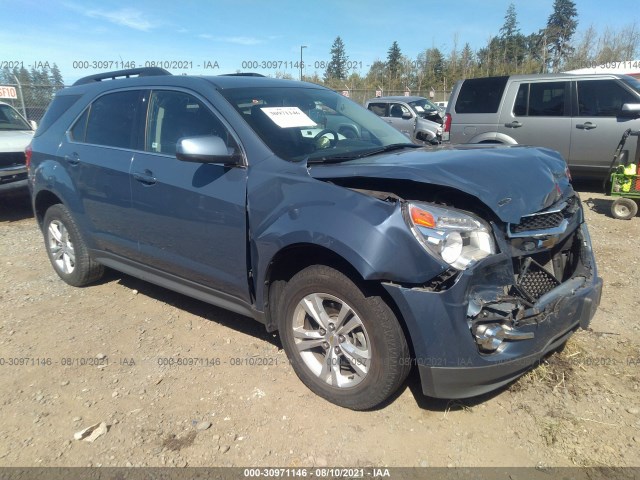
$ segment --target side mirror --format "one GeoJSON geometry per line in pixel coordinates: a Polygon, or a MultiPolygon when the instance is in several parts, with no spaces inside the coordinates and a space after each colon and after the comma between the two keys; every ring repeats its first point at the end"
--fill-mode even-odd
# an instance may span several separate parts
{"type": "Polygon", "coordinates": [[[31,120],[30,122],[29,120],[29,123],[33,130],[36,130],[37,128],[37,123],[35,121],[31,120]]]}
{"type": "Polygon", "coordinates": [[[178,160],[189,162],[202,163],[212,163],[232,166],[241,164],[241,156],[235,150],[228,147],[221,137],[210,135],[209,136],[185,137],[178,140],[176,147],[176,156],[178,160]]]}
{"type": "Polygon", "coordinates": [[[405,112],[404,114],[403,112],[402,118],[405,119],[409,119],[413,118],[413,115],[409,112],[405,112]]]}
{"type": "Polygon", "coordinates": [[[619,116],[626,118],[636,118],[640,117],[640,103],[627,103],[622,106],[619,116]]]}

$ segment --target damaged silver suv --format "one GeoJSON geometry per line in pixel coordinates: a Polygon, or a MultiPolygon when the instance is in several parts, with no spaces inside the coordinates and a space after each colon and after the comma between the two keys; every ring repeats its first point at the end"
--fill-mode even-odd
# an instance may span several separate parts
{"type": "Polygon", "coordinates": [[[277,331],[296,374],[313,392],[345,408],[366,409],[380,405],[402,386],[412,365],[417,365],[425,395],[456,398],[478,395],[509,383],[565,342],[576,329],[588,326],[600,300],[601,286],[579,198],[571,186],[564,160],[552,150],[505,146],[462,146],[433,149],[419,146],[371,112],[335,92],[314,84],[242,75],[206,77],[173,76],[159,69],[139,69],[86,77],[57,93],[27,153],[33,207],[53,269],[65,282],[79,287],[100,279],[105,265],[257,320],[269,331],[277,331]],[[354,127],[349,137],[318,121],[318,110],[354,127]]]}

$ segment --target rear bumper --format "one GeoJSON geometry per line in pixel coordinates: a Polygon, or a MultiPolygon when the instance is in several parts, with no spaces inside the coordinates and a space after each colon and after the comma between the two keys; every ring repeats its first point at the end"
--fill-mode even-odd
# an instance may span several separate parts
{"type": "Polygon", "coordinates": [[[26,189],[28,185],[27,173],[27,169],[25,165],[13,165],[15,166],[4,167],[0,168],[0,193],[16,190],[26,189]]]}

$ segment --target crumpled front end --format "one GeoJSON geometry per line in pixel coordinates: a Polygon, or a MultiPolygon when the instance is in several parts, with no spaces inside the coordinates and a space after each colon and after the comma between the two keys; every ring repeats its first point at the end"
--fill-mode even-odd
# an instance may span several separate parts
{"type": "Polygon", "coordinates": [[[407,324],[413,344],[416,362],[420,372],[424,393],[433,397],[460,398],[482,394],[508,383],[528,370],[547,353],[562,345],[577,328],[587,328],[600,301],[602,281],[598,276],[589,236],[579,199],[570,187],[559,200],[545,210],[521,217],[519,223],[491,224],[499,252],[462,271],[449,271],[426,285],[409,287],[388,283],[384,286],[398,306],[407,324]]]}

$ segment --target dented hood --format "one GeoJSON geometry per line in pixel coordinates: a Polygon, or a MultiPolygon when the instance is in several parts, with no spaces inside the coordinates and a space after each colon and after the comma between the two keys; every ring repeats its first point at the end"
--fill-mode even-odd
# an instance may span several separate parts
{"type": "Polygon", "coordinates": [[[315,164],[309,166],[310,175],[318,179],[327,180],[341,178],[367,178],[405,180],[430,185],[439,185],[459,190],[477,198],[494,211],[499,218],[505,222],[518,223],[522,216],[545,209],[557,201],[570,183],[566,175],[566,164],[559,153],[549,149],[517,146],[487,145],[457,145],[434,149],[424,148],[387,153],[335,164],[315,164]]]}

